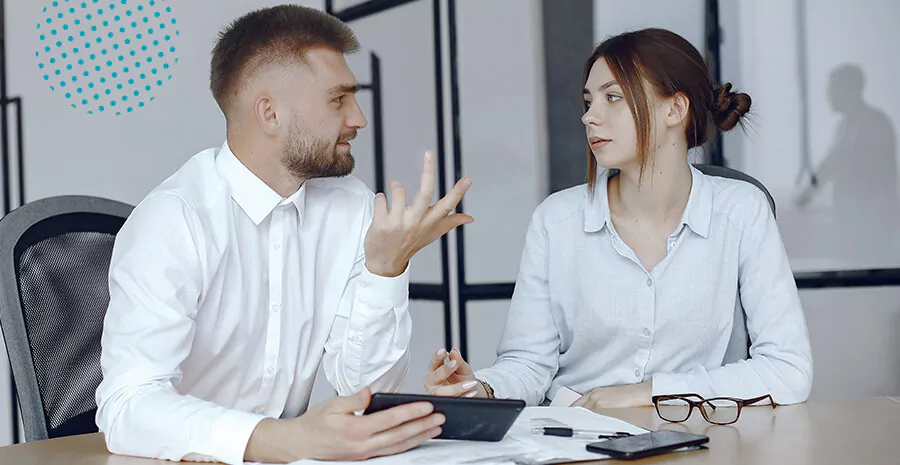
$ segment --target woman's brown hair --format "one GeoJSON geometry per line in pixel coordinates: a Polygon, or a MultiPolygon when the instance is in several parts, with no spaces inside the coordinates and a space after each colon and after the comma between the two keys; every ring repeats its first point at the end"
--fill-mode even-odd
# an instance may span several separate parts
{"type": "MultiPolygon", "coordinates": [[[[617,82],[621,87],[634,119],[637,136],[637,158],[643,174],[650,150],[651,114],[649,90],[664,98],[681,93],[689,99],[689,112],[685,132],[688,149],[704,144],[710,136],[712,122],[720,131],[728,131],[735,127],[750,109],[751,100],[748,94],[732,92],[730,82],[714,90],[707,66],[697,49],[681,36],[665,29],[651,28],[621,34],[607,39],[598,46],[585,64],[582,81],[582,85],[586,84],[592,67],[597,60],[604,57],[617,82]],[[643,82],[649,83],[649,89],[645,89],[643,82]]],[[[588,185],[591,193],[596,182],[597,163],[589,149],[588,154],[588,185]]]]}

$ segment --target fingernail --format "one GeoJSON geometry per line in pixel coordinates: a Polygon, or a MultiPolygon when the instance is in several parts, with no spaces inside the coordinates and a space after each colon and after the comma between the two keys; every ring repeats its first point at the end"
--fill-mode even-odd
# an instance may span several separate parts
{"type": "Polygon", "coordinates": [[[428,151],[425,152],[425,157],[426,161],[430,161],[432,160],[434,156],[432,152],[428,151]]]}
{"type": "Polygon", "coordinates": [[[456,368],[457,364],[457,361],[452,359],[448,365],[449,366],[452,368],[456,368]]]}
{"type": "Polygon", "coordinates": [[[469,381],[464,383],[462,386],[464,389],[468,390],[476,386],[478,383],[477,381],[473,380],[474,381],[469,381]]]}
{"type": "Polygon", "coordinates": [[[445,354],[445,349],[443,348],[441,348],[437,350],[435,354],[436,357],[443,357],[445,354]]]}
{"type": "Polygon", "coordinates": [[[478,394],[477,391],[473,391],[463,396],[467,398],[472,398],[476,396],[478,394]]]}
{"type": "Polygon", "coordinates": [[[464,185],[468,187],[469,186],[471,186],[472,182],[472,180],[467,178],[464,181],[464,185]]]}

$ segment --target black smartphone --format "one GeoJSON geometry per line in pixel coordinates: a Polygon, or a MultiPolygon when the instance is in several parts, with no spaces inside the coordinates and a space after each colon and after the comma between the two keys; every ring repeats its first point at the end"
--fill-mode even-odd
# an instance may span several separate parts
{"type": "Polygon", "coordinates": [[[586,446],[588,451],[595,452],[608,455],[615,459],[637,459],[665,453],[687,447],[694,447],[708,443],[709,437],[674,431],[657,431],[643,434],[591,443],[586,446]]]}
{"type": "Polygon", "coordinates": [[[369,406],[363,414],[373,413],[403,404],[426,401],[433,404],[435,413],[442,413],[445,417],[445,422],[441,427],[443,432],[435,439],[449,439],[479,441],[500,441],[526,406],[523,400],[465,398],[393,393],[374,393],[369,406]]]}

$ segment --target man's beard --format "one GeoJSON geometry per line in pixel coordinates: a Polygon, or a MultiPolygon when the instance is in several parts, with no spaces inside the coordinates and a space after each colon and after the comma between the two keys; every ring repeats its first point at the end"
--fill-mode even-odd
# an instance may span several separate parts
{"type": "Polygon", "coordinates": [[[341,177],[349,175],[354,169],[355,161],[350,153],[337,146],[337,142],[346,142],[355,138],[357,134],[355,130],[342,134],[337,141],[330,141],[312,136],[307,130],[294,125],[283,147],[282,162],[289,172],[298,178],[307,179],[330,177],[341,177]]]}

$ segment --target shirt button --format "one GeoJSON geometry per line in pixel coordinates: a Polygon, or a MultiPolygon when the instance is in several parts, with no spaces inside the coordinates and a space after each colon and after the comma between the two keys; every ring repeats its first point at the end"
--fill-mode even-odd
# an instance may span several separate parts
{"type": "Polygon", "coordinates": [[[274,241],[272,244],[274,249],[276,250],[280,249],[281,244],[280,243],[279,241],[274,241]]]}
{"type": "Polygon", "coordinates": [[[274,374],[275,370],[275,369],[271,367],[267,369],[267,373],[271,375],[272,374],[274,374]]]}
{"type": "Polygon", "coordinates": [[[675,247],[675,242],[673,241],[669,243],[669,246],[668,244],[670,250],[675,247]]]}
{"type": "Polygon", "coordinates": [[[641,377],[641,373],[640,369],[636,369],[634,373],[636,378],[640,379],[641,377]]]}
{"type": "Polygon", "coordinates": [[[648,278],[647,281],[647,286],[650,287],[654,284],[653,283],[652,278],[648,278]]]}
{"type": "Polygon", "coordinates": [[[651,332],[649,329],[645,328],[642,333],[644,337],[649,337],[651,336],[651,332]]]}
{"type": "Polygon", "coordinates": [[[278,313],[280,311],[281,307],[280,305],[276,304],[275,304],[271,306],[271,308],[274,313],[278,313]]]}

